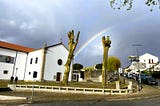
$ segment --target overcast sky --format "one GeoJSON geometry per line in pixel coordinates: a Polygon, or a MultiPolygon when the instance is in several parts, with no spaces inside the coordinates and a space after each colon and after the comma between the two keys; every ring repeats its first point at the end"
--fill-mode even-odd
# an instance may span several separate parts
{"type": "Polygon", "coordinates": [[[49,45],[55,44],[59,42],[61,38],[66,46],[68,41],[67,32],[71,30],[75,30],[75,34],[79,31],[81,32],[78,46],[76,49],[75,58],[75,62],[81,63],[85,66],[90,66],[101,62],[103,52],[101,40],[102,36],[107,36],[109,35],[112,42],[109,54],[117,57],[121,59],[123,67],[128,64],[128,55],[136,55],[136,47],[132,46],[134,44],[140,44],[144,46],[138,47],[139,56],[147,52],[159,57],[160,55],[160,20],[160,10],[157,8],[153,8],[153,12],[150,12],[150,8],[144,5],[146,0],[134,0],[132,10],[128,11],[126,9],[118,10],[114,10],[110,7],[109,0],[0,0],[0,40],[25,46],[34,48],[38,48],[42,47],[45,42],[49,45]]]}

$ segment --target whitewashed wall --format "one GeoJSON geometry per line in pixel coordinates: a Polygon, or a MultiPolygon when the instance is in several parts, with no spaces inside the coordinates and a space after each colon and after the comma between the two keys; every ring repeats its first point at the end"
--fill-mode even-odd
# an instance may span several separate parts
{"type": "MultiPolygon", "coordinates": [[[[5,79],[9,80],[12,75],[15,77],[17,76],[19,80],[24,80],[29,81],[36,80],[40,80],[41,75],[42,61],[42,49],[37,50],[27,53],[17,51],[6,49],[0,48],[0,53],[1,55],[5,55],[10,56],[15,58],[15,64],[0,62],[0,79],[5,79]],[[34,79],[33,76],[34,71],[38,72],[37,73],[37,78],[34,79]],[[3,71],[5,70],[8,70],[8,73],[4,75],[3,71]],[[36,58],[38,58],[38,62],[36,63],[35,64],[36,58]],[[32,64],[30,64],[31,59],[32,57],[32,64]]],[[[55,81],[56,81],[57,73],[61,73],[61,77],[60,80],[62,80],[64,72],[64,66],[67,60],[68,55],[68,51],[62,44],[58,44],[58,45],[48,47],[46,54],[46,59],[44,73],[44,80],[55,81]],[[60,58],[62,61],[62,65],[58,65],[57,61],[59,60],[60,58]]],[[[70,82],[71,80],[71,73],[70,71],[69,80],[70,82]]]]}
{"type": "Polygon", "coordinates": [[[150,68],[154,65],[159,61],[158,57],[155,56],[148,53],[144,53],[146,54],[140,56],[139,58],[140,62],[144,62],[146,64],[146,68],[150,68]],[[150,59],[150,64],[149,62],[150,59]]]}
{"type": "MultiPolygon", "coordinates": [[[[61,74],[61,79],[59,80],[62,80],[64,71],[64,66],[67,60],[68,54],[68,50],[62,45],[58,45],[56,46],[50,47],[47,49],[46,58],[45,68],[44,77],[45,80],[56,81],[57,73],[58,72],[62,73],[61,74]],[[60,58],[62,61],[62,65],[58,65],[57,61],[59,60],[60,58]]],[[[69,80],[71,80],[71,76],[70,74],[69,80]]]]}
{"type": "Polygon", "coordinates": [[[160,63],[155,66],[154,67],[154,71],[160,71],[160,63]]]}
{"type": "Polygon", "coordinates": [[[28,53],[18,52],[17,53],[17,57],[15,63],[16,63],[15,66],[14,73],[14,77],[16,77],[17,76],[19,80],[24,80],[24,75],[26,68],[27,54],[28,53]]]}
{"type": "Polygon", "coordinates": [[[13,64],[9,63],[0,62],[0,79],[7,79],[5,80],[11,79],[9,78],[13,75],[15,77],[17,76],[19,80],[23,80],[24,78],[25,66],[27,55],[27,53],[17,51],[6,49],[0,48],[0,55],[4,55],[14,57],[14,62],[13,64]],[[4,69],[5,70],[8,70],[8,74],[3,74],[4,69]]]}
{"type": "Polygon", "coordinates": [[[25,74],[25,79],[23,80],[29,80],[27,81],[36,80],[40,80],[41,73],[42,61],[42,49],[37,50],[33,51],[28,54],[27,65],[27,66],[25,74]],[[38,72],[37,73],[37,78],[34,79],[33,76],[34,71],[38,72]],[[36,63],[35,64],[36,58],[38,58],[38,62],[36,63]],[[31,59],[32,57],[32,64],[30,64],[31,59]]]}

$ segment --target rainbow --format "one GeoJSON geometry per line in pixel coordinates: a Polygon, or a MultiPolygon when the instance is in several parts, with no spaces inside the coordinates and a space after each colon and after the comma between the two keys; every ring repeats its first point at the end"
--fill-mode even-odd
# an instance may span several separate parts
{"type": "Polygon", "coordinates": [[[112,27],[113,26],[109,27],[108,28],[101,31],[96,34],[92,37],[83,45],[79,48],[75,54],[75,58],[78,56],[81,51],[83,51],[84,48],[94,40],[98,37],[100,36],[111,29],[112,27]]]}

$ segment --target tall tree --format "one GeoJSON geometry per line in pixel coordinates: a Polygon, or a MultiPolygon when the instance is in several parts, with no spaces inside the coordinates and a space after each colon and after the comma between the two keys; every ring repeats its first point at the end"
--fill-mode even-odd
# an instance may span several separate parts
{"type": "MultiPolygon", "coordinates": [[[[114,56],[109,56],[108,58],[108,62],[107,67],[108,71],[117,71],[119,67],[120,69],[121,66],[121,62],[119,58],[114,56]]],[[[102,64],[96,64],[95,67],[97,69],[102,69],[102,64]]]]}
{"type": "Polygon", "coordinates": [[[79,30],[78,33],[75,41],[74,42],[75,36],[74,35],[74,31],[73,30],[68,32],[69,43],[68,44],[69,52],[67,60],[65,64],[65,69],[63,78],[63,82],[62,82],[64,85],[68,85],[68,80],[69,76],[70,68],[71,63],[74,57],[74,53],[76,46],[77,46],[80,32],[79,30]]]}
{"type": "Polygon", "coordinates": [[[120,69],[121,63],[120,59],[114,56],[109,56],[108,61],[108,71],[117,71],[118,69],[119,67],[120,69]]]}
{"type": "MultiPolygon", "coordinates": [[[[133,1],[135,0],[110,0],[110,6],[114,9],[121,9],[123,7],[127,7],[127,10],[131,10],[131,9],[133,5],[133,1]]],[[[160,1],[158,0],[146,0],[145,5],[146,5],[152,8],[149,10],[152,11],[153,9],[152,10],[153,6],[158,6],[160,9],[160,1]]]]}
{"type": "MultiPolygon", "coordinates": [[[[102,38],[103,52],[103,57],[102,70],[102,86],[105,87],[106,85],[106,79],[108,79],[107,68],[108,58],[108,52],[110,47],[111,41],[109,38],[109,37],[108,35],[106,39],[104,35],[102,38]]],[[[108,80],[107,81],[107,86],[108,84],[108,80]]]]}
{"type": "Polygon", "coordinates": [[[96,64],[95,67],[95,69],[102,69],[102,64],[96,64]]]}
{"type": "Polygon", "coordinates": [[[83,65],[79,64],[80,63],[76,63],[74,64],[73,65],[73,69],[75,70],[79,70],[83,68],[83,65]]]}

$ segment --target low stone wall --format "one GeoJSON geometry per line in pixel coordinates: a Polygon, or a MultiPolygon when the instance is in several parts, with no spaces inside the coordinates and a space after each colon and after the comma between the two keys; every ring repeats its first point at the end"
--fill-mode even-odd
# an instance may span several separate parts
{"type": "Polygon", "coordinates": [[[13,91],[17,90],[15,91],[30,91],[34,92],[32,91],[40,92],[44,91],[45,92],[51,92],[66,93],[74,93],[89,94],[95,94],[110,95],[120,95],[132,93],[134,91],[131,89],[105,89],[101,88],[103,89],[99,88],[88,88],[72,87],[67,87],[55,86],[51,86],[35,85],[24,85],[16,84],[18,85],[10,84],[7,86],[10,87],[13,91]]]}

